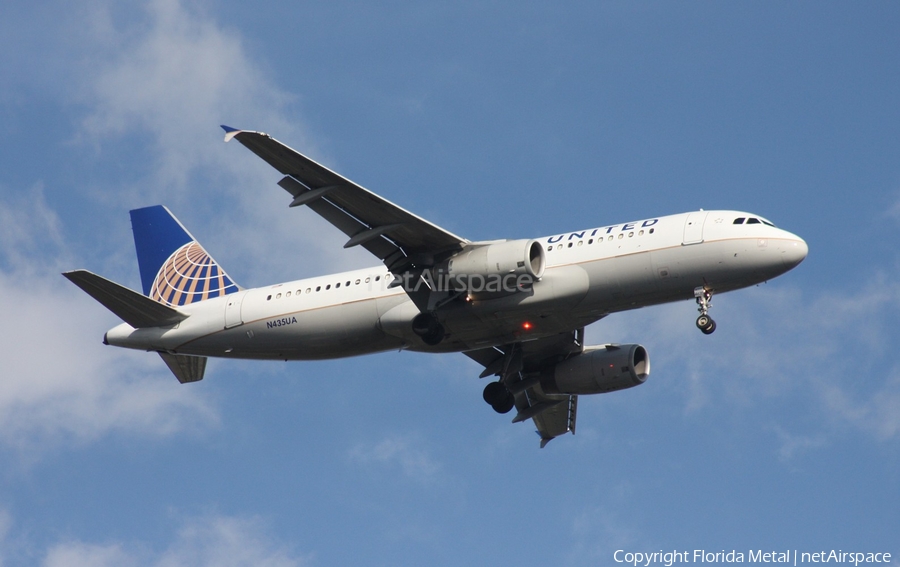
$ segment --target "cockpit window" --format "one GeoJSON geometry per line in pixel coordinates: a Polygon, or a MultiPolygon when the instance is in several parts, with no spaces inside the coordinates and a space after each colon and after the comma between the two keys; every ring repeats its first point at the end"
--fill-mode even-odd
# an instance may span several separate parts
{"type": "Polygon", "coordinates": [[[764,224],[768,226],[775,227],[775,225],[769,221],[768,221],[764,219],[760,219],[760,221],[764,224]]]}
{"type": "Polygon", "coordinates": [[[736,218],[733,222],[733,224],[738,225],[743,224],[745,220],[744,216],[739,218],[736,218]]]}
{"type": "Polygon", "coordinates": [[[759,219],[755,218],[750,218],[747,220],[747,224],[760,224],[760,223],[759,219]]]}

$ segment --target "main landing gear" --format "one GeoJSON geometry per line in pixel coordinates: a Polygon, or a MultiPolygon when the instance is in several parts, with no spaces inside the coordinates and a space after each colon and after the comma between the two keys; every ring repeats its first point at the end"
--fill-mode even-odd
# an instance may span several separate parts
{"type": "Polygon", "coordinates": [[[486,385],[483,392],[483,399],[497,412],[503,414],[508,413],[514,407],[515,401],[513,395],[502,382],[496,381],[486,385]]]}
{"type": "Polygon", "coordinates": [[[704,287],[699,287],[694,289],[694,293],[700,314],[696,321],[696,325],[704,334],[708,335],[712,333],[716,330],[716,322],[707,314],[712,305],[711,304],[712,293],[704,287]]]}
{"type": "Polygon", "coordinates": [[[426,313],[422,312],[415,316],[412,322],[412,330],[417,335],[429,346],[434,346],[440,343],[443,339],[445,335],[444,327],[433,313],[426,313]]]}

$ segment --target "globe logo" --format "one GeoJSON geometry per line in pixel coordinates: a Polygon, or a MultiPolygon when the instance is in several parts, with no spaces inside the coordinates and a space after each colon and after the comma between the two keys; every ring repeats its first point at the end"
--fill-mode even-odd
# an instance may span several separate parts
{"type": "Polygon", "coordinates": [[[170,306],[180,306],[216,297],[238,291],[238,287],[196,241],[192,241],[177,249],[162,266],[155,279],[150,291],[150,298],[170,306]]]}

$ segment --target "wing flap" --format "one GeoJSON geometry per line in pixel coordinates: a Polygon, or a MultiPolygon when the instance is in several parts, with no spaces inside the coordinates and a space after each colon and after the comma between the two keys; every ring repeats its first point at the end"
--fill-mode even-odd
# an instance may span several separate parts
{"type": "MultiPolygon", "coordinates": [[[[342,232],[351,238],[367,230],[371,230],[369,226],[335,205],[323,197],[329,192],[333,191],[333,186],[310,190],[291,177],[285,177],[278,184],[290,193],[295,196],[294,201],[304,204],[342,232]],[[304,200],[304,196],[317,192],[315,196],[304,200]]],[[[399,257],[405,257],[396,245],[386,240],[376,237],[362,244],[364,248],[390,266],[389,261],[399,257]]]]}
{"type": "Polygon", "coordinates": [[[134,328],[155,327],[173,325],[187,318],[187,314],[162,304],[139,293],[86,270],[75,270],[61,274],[134,328]]]}
{"type": "Polygon", "coordinates": [[[541,440],[541,449],[553,438],[569,432],[574,434],[576,418],[578,395],[566,395],[562,399],[549,401],[552,405],[532,417],[541,440]]]}

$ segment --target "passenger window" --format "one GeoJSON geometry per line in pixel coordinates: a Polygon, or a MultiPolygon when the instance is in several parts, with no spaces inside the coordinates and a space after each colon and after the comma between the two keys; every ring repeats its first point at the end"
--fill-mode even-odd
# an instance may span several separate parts
{"type": "Polygon", "coordinates": [[[380,280],[380,276],[376,276],[375,280],[376,282],[380,280]]]}
{"type": "Polygon", "coordinates": [[[745,220],[745,218],[741,217],[740,218],[736,218],[733,222],[733,224],[738,225],[743,224],[745,220]]]}
{"type": "Polygon", "coordinates": [[[336,290],[338,288],[340,288],[341,284],[339,281],[335,286],[336,290]]]}
{"type": "Polygon", "coordinates": [[[618,239],[622,239],[624,236],[621,232],[618,236],[618,239]]]}
{"type": "Polygon", "coordinates": [[[562,248],[562,244],[560,244],[557,246],[557,250],[561,250],[562,248]]]}
{"type": "Polygon", "coordinates": [[[282,296],[281,292],[276,295],[276,299],[280,299],[282,296]]]}
{"type": "Polygon", "coordinates": [[[330,290],[331,288],[331,284],[327,284],[325,288],[325,290],[330,290]]]}
{"type": "Polygon", "coordinates": [[[553,250],[552,244],[551,246],[548,246],[547,250],[548,252],[553,250]]]}
{"type": "Polygon", "coordinates": [[[653,234],[655,230],[654,228],[650,228],[649,230],[649,234],[653,234]]]}
{"type": "Polygon", "coordinates": [[[577,246],[581,246],[583,245],[583,241],[579,240],[577,246]]]}
{"type": "Polygon", "coordinates": [[[638,234],[640,236],[642,236],[644,234],[644,230],[640,230],[638,234]]]}
{"type": "Polygon", "coordinates": [[[271,300],[272,299],[272,295],[268,295],[267,297],[267,301],[271,300]]]}
{"type": "Polygon", "coordinates": [[[588,244],[589,245],[591,245],[593,243],[593,239],[589,239],[588,244]]]}
{"type": "Polygon", "coordinates": [[[370,283],[370,279],[372,278],[368,277],[365,279],[365,283],[370,283]]]}
{"type": "Polygon", "coordinates": [[[760,224],[760,223],[759,219],[755,218],[750,218],[747,220],[747,224],[760,224]]]}
{"type": "Polygon", "coordinates": [[[361,280],[359,279],[358,278],[355,282],[355,285],[359,285],[361,280]]]}
{"type": "Polygon", "coordinates": [[[629,232],[628,237],[631,238],[634,236],[634,232],[629,232]]]}
{"type": "Polygon", "coordinates": [[[311,288],[307,288],[306,291],[307,294],[311,293],[311,288]]]}
{"type": "Polygon", "coordinates": [[[289,292],[286,292],[285,297],[290,297],[292,292],[291,291],[287,291],[289,292]]]}
{"type": "Polygon", "coordinates": [[[608,241],[612,241],[614,237],[611,234],[608,238],[608,241]]]}
{"type": "Polygon", "coordinates": [[[349,282],[348,280],[345,285],[348,286],[352,285],[351,284],[350,280],[349,282]]]}
{"type": "Polygon", "coordinates": [[[569,242],[567,247],[570,248],[574,245],[573,244],[572,242],[569,242]]]}
{"type": "Polygon", "coordinates": [[[295,294],[295,295],[299,295],[302,294],[302,289],[298,289],[295,294]]]}

